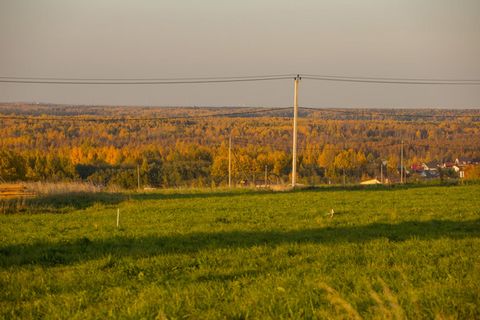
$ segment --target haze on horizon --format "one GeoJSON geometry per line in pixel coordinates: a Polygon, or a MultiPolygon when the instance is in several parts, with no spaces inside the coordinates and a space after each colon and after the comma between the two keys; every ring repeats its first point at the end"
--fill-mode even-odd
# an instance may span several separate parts
{"type": "MultiPolygon", "coordinates": [[[[130,1],[106,0],[97,1],[53,0],[0,0],[0,76],[21,77],[98,78],[163,78],[217,76],[236,76],[293,73],[378,77],[480,79],[480,0],[368,0],[362,1],[334,0],[316,1],[256,0],[232,1],[212,0],[196,1],[192,0],[130,1]]],[[[292,104],[293,79],[253,83],[177,85],[65,85],[0,83],[0,102],[44,102],[73,104],[183,106],[288,106],[292,104]]],[[[394,85],[334,83],[304,80],[300,86],[300,104],[304,106],[327,107],[398,107],[480,108],[480,86],[394,85]]]]}

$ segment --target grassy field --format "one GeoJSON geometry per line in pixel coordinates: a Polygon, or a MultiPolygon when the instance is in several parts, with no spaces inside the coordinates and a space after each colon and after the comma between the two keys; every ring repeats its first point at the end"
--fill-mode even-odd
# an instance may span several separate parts
{"type": "Polygon", "coordinates": [[[480,319],[480,185],[443,187],[439,186],[345,190],[330,188],[279,193],[247,191],[168,191],[140,194],[77,194],[64,199],[60,196],[37,200],[36,214],[0,215],[0,318],[47,318],[100,319],[104,318],[211,319],[223,318],[232,319],[340,318],[349,319],[480,319]],[[116,209],[120,207],[120,229],[116,228],[116,209]],[[332,209],[336,212],[332,217],[326,214],[332,209]]]}

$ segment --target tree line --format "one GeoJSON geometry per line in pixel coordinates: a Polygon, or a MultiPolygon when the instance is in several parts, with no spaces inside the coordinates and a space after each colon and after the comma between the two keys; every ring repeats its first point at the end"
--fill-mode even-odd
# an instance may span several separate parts
{"type": "MultiPolygon", "coordinates": [[[[75,109],[64,107],[10,105],[0,113],[4,118],[0,119],[0,177],[7,181],[88,181],[100,185],[115,185],[125,188],[136,188],[139,173],[141,186],[164,187],[226,185],[228,175],[229,137],[232,137],[232,176],[236,184],[263,183],[266,171],[268,183],[285,183],[290,180],[291,166],[291,120],[288,113],[195,118],[215,112],[228,112],[232,109],[196,108],[86,108],[75,109]],[[104,116],[121,115],[122,119],[95,121],[104,116]]],[[[469,117],[441,118],[442,112],[433,110],[441,119],[406,119],[402,111],[391,111],[391,115],[379,119],[365,116],[365,111],[359,112],[356,118],[349,114],[333,115],[316,111],[302,112],[299,124],[299,148],[298,171],[300,183],[309,184],[357,182],[363,179],[378,177],[381,170],[392,180],[398,179],[401,140],[405,141],[405,166],[433,160],[452,161],[457,157],[480,158],[480,123],[469,117]]]]}

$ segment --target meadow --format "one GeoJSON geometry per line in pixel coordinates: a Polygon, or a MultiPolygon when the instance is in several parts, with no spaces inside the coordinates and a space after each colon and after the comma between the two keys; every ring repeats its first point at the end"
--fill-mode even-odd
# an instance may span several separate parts
{"type": "Polygon", "coordinates": [[[346,190],[334,187],[282,192],[247,190],[168,190],[143,193],[81,193],[37,199],[31,204],[33,209],[24,213],[0,215],[0,318],[129,319],[462,319],[480,319],[480,184],[460,186],[421,186],[357,188],[346,190]],[[116,227],[117,207],[120,211],[120,228],[116,227]]]}

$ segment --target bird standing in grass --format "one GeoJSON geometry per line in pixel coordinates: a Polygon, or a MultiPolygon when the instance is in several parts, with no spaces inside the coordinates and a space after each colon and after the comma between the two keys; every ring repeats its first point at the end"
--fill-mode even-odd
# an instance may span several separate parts
{"type": "Polygon", "coordinates": [[[334,213],[334,209],[331,209],[330,212],[328,212],[324,215],[329,217],[332,218],[333,218],[335,211],[334,213]]]}

